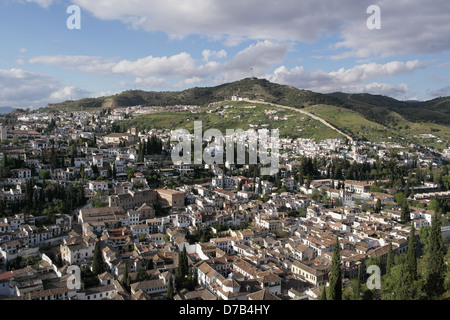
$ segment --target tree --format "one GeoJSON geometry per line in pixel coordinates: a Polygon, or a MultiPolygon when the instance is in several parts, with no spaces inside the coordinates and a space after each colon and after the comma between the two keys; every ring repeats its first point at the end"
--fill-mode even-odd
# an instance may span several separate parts
{"type": "Polygon", "coordinates": [[[75,161],[74,163],[75,158],[77,155],[77,147],[76,142],[73,142],[71,147],[70,156],[71,166],[74,167],[75,165],[75,161]]]}
{"type": "Polygon", "coordinates": [[[401,221],[402,223],[406,223],[410,221],[411,220],[410,216],[410,212],[408,203],[406,199],[405,199],[402,205],[401,210],[401,221]]]}
{"type": "Polygon", "coordinates": [[[187,279],[186,279],[189,274],[189,268],[187,255],[186,246],[184,246],[182,251],[179,256],[176,278],[175,280],[176,282],[177,289],[181,289],[189,286],[187,279]]]}
{"type": "Polygon", "coordinates": [[[178,273],[182,279],[188,275],[189,268],[188,263],[188,261],[186,247],[185,245],[180,255],[178,267],[178,273]]]}
{"type": "Polygon", "coordinates": [[[52,169],[56,169],[58,166],[58,159],[57,154],[53,145],[52,144],[50,155],[50,164],[52,169]]]}
{"type": "Polygon", "coordinates": [[[96,191],[94,195],[90,201],[89,199],[89,203],[93,206],[91,207],[96,208],[106,207],[108,205],[106,204],[107,194],[104,192],[100,191],[96,191]]]}
{"type": "Polygon", "coordinates": [[[50,171],[46,169],[43,170],[39,172],[39,176],[42,180],[46,179],[50,179],[51,175],[50,177],[50,171]]]}
{"type": "Polygon", "coordinates": [[[114,161],[112,169],[112,177],[115,181],[117,178],[117,174],[116,165],[114,161]]]}
{"type": "Polygon", "coordinates": [[[392,242],[390,240],[388,248],[388,253],[386,267],[386,274],[389,275],[392,267],[394,266],[394,258],[392,246],[392,242]]]}
{"type": "Polygon", "coordinates": [[[127,291],[130,291],[131,279],[128,273],[128,268],[126,262],[124,268],[122,282],[124,286],[127,291]]]}
{"type": "Polygon", "coordinates": [[[323,286],[322,291],[321,289],[321,293],[319,299],[320,300],[327,300],[327,296],[326,292],[327,290],[326,286],[323,286]]]}
{"type": "Polygon", "coordinates": [[[409,237],[408,248],[406,258],[406,265],[405,263],[407,273],[411,278],[413,280],[417,280],[417,261],[416,252],[417,248],[416,244],[415,229],[414,225],[412,224],[410,233],[409,237]]]}
{"type": "Polygon", "coordinates": [[[376,213],[380,213],[381,211],[381,203],[380,199],[377,199],[376,205],[375,207],[375,211],[376,213]]]}
{"type": "Polygon", "coordinates": [[[416,243],[415,229],[413,225],[409,236],[408,249],[404,263],[391,267],[390,274],[387,278],[386,284],[387,292],[384,296],[385,299],[406,300],[415,300],[423,297],[422,285],[423,285],[419,278],[417,270],[416,243]]]}
{"type": "Polygon", "coordinates": [[[172,274],[169,279],[168,287],[167,292],[167,297],[170,301],[171,300],[173,299],[174,291],[173,283],[173,279],[172,274]]]}
{"type": "Polygon", "coordinates": [[[394,195],[395,202],[397,202],[399,204],[403,204],[406,199],[405,195],[401,192],[398,193],[394,195]]]}
{"type": "Polygon", "coordinates": [[[140,268],[136,276],[136,282],[147,281],[145,280],[150,280],[150,276],[148,274],[145,269],[141,268],[140,268]]]}
{"type": "Polygon", "coordinates": [[[38,199],[38,193],[37,189],[34,189],[33,194],[33,207],[34,209],[38,209],[41,204],[38,199]]]}
{"type": "Polygon", "coordinates": [[[432,221],[431,230],[429,238],[429,246],[427,252],[427,266],[425,280],[425,291],[430,299],[439,298],[444,293],[445,289],[444,285],[446,274],[446,270],[444,250],[445,250],[444,242],[442,237],[441,228],[442,225],[440,211],[437,211],[432,221]]]}
{"type": "Polygon", "coordinates": [[[362,269],[360,264],[358,267],[358,273],[356,287],[355,293],[354,300],[358,300],[360,299],[361,291],[361,287],[362,269]]]}
{"type": "Polygon", "coordinates": [[[427,207],[428,210],[431,210],[436,211],[438,209],[439,205],[439,203],[437,199],[436,198],[432,198],[434,199],[431,199],[427,207]]]}
{"type": "Polygon", "coordinates": [[[330,280],[329,283],[330,283],[327,296],[328,300],[342,300],[342,285],[341,262],[340,251],[339,240],[338,235],[336,235],[336,242],[334,246],[332,261],[330,280]]]}
{"type": "Polygon", "coordinates": [[[93,259],[92,267],[92,271],[94,275],[98,275],[104,272],[105,270],[105,265],[103,259],[102,253],[101,251],[99,242],[98,241],[95,245],[93,259]]]}
{"type": "Polygon", "coordinates": [[[138,151],[138,156],[137,161],[139,162],[143,162],[144,160],[144,144],[142,140],[139,144],[138,151]]]}
{"type": "Polygon", "coordinates": [[[410,185],[408,181],[405,186],[404,194],[407,199],[409,197],[411,193],[410,189],[410,185]]]}

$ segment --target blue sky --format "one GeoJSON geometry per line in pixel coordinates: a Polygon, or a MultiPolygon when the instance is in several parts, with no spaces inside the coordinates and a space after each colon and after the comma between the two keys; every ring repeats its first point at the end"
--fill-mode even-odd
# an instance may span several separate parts
{"type": "Polygon", "coordinates": [[[401,100],[412,99],[427,100],[440,96],[450,95],[450,2],[446,0],[423,1],[419,0],[360,0],[281,0],[276,2],[265,0],[128,0],[0,0],[0,34],[2,41],[0,53],[0,106],[27,107],[40,107],[52,102],[115,94],[128,89],[156,90],[181,90],[197,86],[212,86],[252,76],[317,92],[364,92],[387,95],[401,100]],[[71,15],[66,12],[70,5],[76,5],[80,10],[81,29],[68,30],[66,22],[71,15]],[[366,13],[369,5],[377,5],[380,10],[380,29],[369,29],[366,23],[373,13],[366,13]]]}

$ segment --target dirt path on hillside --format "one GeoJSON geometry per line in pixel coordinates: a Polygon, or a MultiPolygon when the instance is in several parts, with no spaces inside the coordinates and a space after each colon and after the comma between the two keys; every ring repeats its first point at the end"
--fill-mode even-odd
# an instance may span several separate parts
{"type": "Polygon", "coordinates": [[[304,114],[314,119],[319,121],[325,125],[341,134],[351,141],[353,141],[353,138],[347,134],[346,134],[334,126],[332,125],[322,118],[307,111],[306,111],[292,107],[266,102],[251,100],[245,100],[245,101],[254,103],[258,103],[261,104],[261,103],[270,105],[294,111],[304,114]]]}

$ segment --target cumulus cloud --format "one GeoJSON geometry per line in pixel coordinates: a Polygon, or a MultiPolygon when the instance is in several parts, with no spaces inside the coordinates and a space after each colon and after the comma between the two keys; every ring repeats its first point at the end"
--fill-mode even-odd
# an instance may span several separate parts
{"type": "Polygon", "coordinates": [[[381,30],[370,30],[361,26],[361,20],[353,19],[342,25],[340,32],[343,40],[336,43],[336,48],[347,48],[344,53],[336,55],[335,58],[356,57],[368,57],[376,55],[387,57],[402,54],[415,54],[442,53],[450,51],[450,41],[448,37],[442,36],[450,33],[450,21],[447,16],[450,9],[450,2],[443,0],[435,0],[432,5],[424,0],[413,1],[409,0],[392,1],[388,0],[381,0],[376,3],[381,8],[381,30]]]}
{"type": "Polygon", "coordinates": [[[392,85],[378,82],[368,83],[364,83],[380,78],[387,78],[398,75],[407,74],[420,69],[425,68],[428,64],[417,60],[405,62],[394,61],[383,64],[371,63],[355,66],[348,69],[342,68],[336,71],[328,72],[321,70],[305,70],[304,66],[299,66],[289,69],[284,66],[278,68],[267,78],[271,81],[279,83],[292,85],[302,89],[306,89],[321,92],[332,92],[339,91],[355,93],[356,92],[363,92],[386,95],[394,97],[401,98],[409,92],[409,87],[405,84],[392,85]]]}
{"type": "Polygon", "coordinates": [[[41,107],[50,102],[58,102],[63,100],[70,99],[71,96],[75,99],[93,95],[90,92],[71,86],[64,87],[60,82],[53,78],[46,75],[27,71],[20,69],[0,69],[0,106],[25,107],[41,107]]]}
{"type": "Polygon", "coordinates": [[[142,85],[148,88],[161,86],[165,82],[155,77],[169,78],[184,78],[184,84],[191,84],[200,82],[214,75],[218,75],[227,80],[236,80],[250,75],[250,69],[253,68],[255,76],[262,75],[275,65],[282,62],[290,46],[285,43],[277,43],[266,40],[250,45],[236,54],[232,59],[220,62],[216,61],[209,61],[210,57],[222,58],[226,57],[226,52],[205,50],[201,53],[203,57],[201,61],[194,59],[188,52],[183,52],[170,56],[163,56],[159,57],[149,56],[133,60],[124,59],[120,60],[109,58],[108,59],[95,56],[73,56],[69,55],[43,56],[34,57],[28,60],[30,64],[41,64],[49,66],[57,66],[71,70],[99,75],[115,75],[136,77],[136,84],[142,85]]]}
{"type": "Polygon", "coordinates": [[[49,66],[57,66],[65,68],[71,70],[78,71],[100,75],[107,75],[111,73],[111,69],[115,64],[112,59],[95,56],[71,55],[45,55],[34,57],[29,59],[28,62],[32,64],[41,64],[49,66]]]}
{"type": "Polygon", "coordinates": [[[368,30],[366,22],[370,16],[366,11],[369,6],[375,3],[371,0],[342,0],[338,1],[330,0],[317,1],[313,0],[285,0],[280,3],[272,0],[252,0],[246,1],[236,0],[222,1],[200,0],[161,0],[153,1],[151,6],[144,0],[123,1],[117,0],[74,0],[74,2],[100,19],[109,20],[118,20],[135,28],[150,31],[164,31],[175,39],[193,34],[205,35],[215,40],[223,40],[225,44],[235,45],[245,40],[261,40],[268,39],[282,41],[314,42],[321,38],[337,34],[340,40],[335,44],[335,49],[343,49],[343,53],[335,54],[336,59],[352,56],[367,57],[374,55],[389,56],[399,54],[448,52],[450,48],[450,41],[442,36],[450,33],[450,20],[447,15],[450,10],[450,2],[446,0],[434,0],[432,5],[427,0],[379,0],[375,2],[381,8],[381,30],[368,30]]]}
{"type": "Polygon", "coordinates": [[[134,61],[126,60],[122,60],[114,64],[110,69],[112,73],[119,74],[126,74],[136,76],[145,76],[151,74],[159,74],[165,76],[173,76],[177,75],[182,76],[190,75],[196,68],[195,62],[189,53],[184,52],[168,57],[167,56],[159,57],[148,56],[134,61]]]}
{"type": "Polygon", "coordinates": [[[226,1],[192,0],[179,1],[171,0],[163,0],[153,1],[151,6],[144,0],[123,1],[115,0],[99,0],[95,1],[83,0],[75,0],[74,2],[90,12],[98,18],[106,20],[119,20],[133,27],[149,31],[161,30],[174,37],[182,37],[192,34],[203,34],[215,39],[228,39],[235,43],[247,39],[274,39],[283,40],[314,41],[323,33],[333,33],[345,19],[357,10],[358,6],[352,0],[318,2],[314,0],[305,0],[300,2],[296,0],[285,0],[281,3],[267,0],[251,0],[247,1],[233,0],[226,1]]]}
{"type": "Polygon", "coordinates": [[[429,94],[430,95],[433,97],[437,97],[450,96],[450,86],[448,86],[435,90],[430,91],[429,94]]]}
{"type": "Polygon", "coordinates": [[[59,102],[69,100],[77,100],[88,96],[92,96],[92,93],[86,90],[78,88],[74,86],[66,86],[62,88],[51,93],[49,97],[49,103],[55,102],[59,102]]]}
{"type": "Polygon", "coordinates": [[[135,82],[134,82],[136,86],[141,88],[148,89],[152,89],[156,88],[167,87],[168,85],[167,81],[163,78],[156,77],[152,76],[149,77],[141,78],[140,77],[136,78],[135,82]]]}
{"type": "Polygon", "coordinates": [[[227,52],[223,49],[219,51],[212,51],[207,49],[202,51],[203,61],[208,62],[211,57],[215,57],[219,59],[225,58],[227,56],[227,52]]]}

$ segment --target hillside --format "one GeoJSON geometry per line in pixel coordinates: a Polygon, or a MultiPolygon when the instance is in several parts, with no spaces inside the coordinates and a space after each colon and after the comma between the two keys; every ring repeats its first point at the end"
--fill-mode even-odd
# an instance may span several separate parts
{"type": "MultiPolygon", "coordinates": [[[[386,96],[367,94],[351,94],[338,92],[327,94],[316,93],[311,91],[298,89],[291,86],[272,83],[264,79],[248,78],[238,81],[224,84],[213,87],[197,87],[181,91],[168,91],[162,92],[135,90],[129,90],[109,97],[91,98],[82,99],[78,101],[67,101],[57,104],[49,104],[44,111],[52,111],[65,110],[69,111],[92,110],[140,105],[148,106],[189,105],[207,106],[211,103],[229,100],[234,96],[299,108],[309,108],[319,105],[340,108],[341,112],[336,118],[328,121],[350,134],[359,136],[355,130],[362,132],[364,137],[369,135],[366,129],[375,130],[381,130],[382,134],[396,135],[400,128],[415,129],[415,133],[442,133],[441,137],[447,138],[447,130],[450,125],[450,97],[443,97],[423,102],[411,101],[400,101],[386,96]],[[349,124],[342,126],[345,118],[354,120],[353,126],[367,121],[374,124],[367,127],[363,126],[357,130],[349,124]],[[349,111],[345,115],[341,111],[349,111]],[[338,117],[344,117],[341,121],[338,117]],[[392,132],[386,132],[390,128],[392,132]]],[[[326,119],[326,112],[322,117],[326,119]]],[[[321,108],[315,111],[320,112],[321,108]]],[[[407,131],[402,133],[407,135],[407,131]]]]}
{"type": "Polygon", "coordinates": [[[165,112],[137,116],[130,120],[118,121],[119,131],[124,131],[131,126],[136,126],[139,132],[145,129],[165,129],[172,130],[184,128],[193,133],[194,127],[194,121],[201,121],[203,129],[215,128],[225,133],[227,129],[240,129],[247,130],[253,128],[279,129],[280,137],[300,138],[313,139],[317,141],[332,138],[344,138],[341,134],[325,125],[318,120],[313,119],[309,116],[294,111],[276,107],[263,103],[255,103],[243,101],[236,102],[226,101],[214,106],[214,109],[204,110],[194,113],[189,111],[165,112]]]}
{"type": "Polygon", "coordinates": [[[8,106],[4,106],[6,107],[0,107],[0,114],[7,114],[15,110],[16,109],[8,106]]]}

